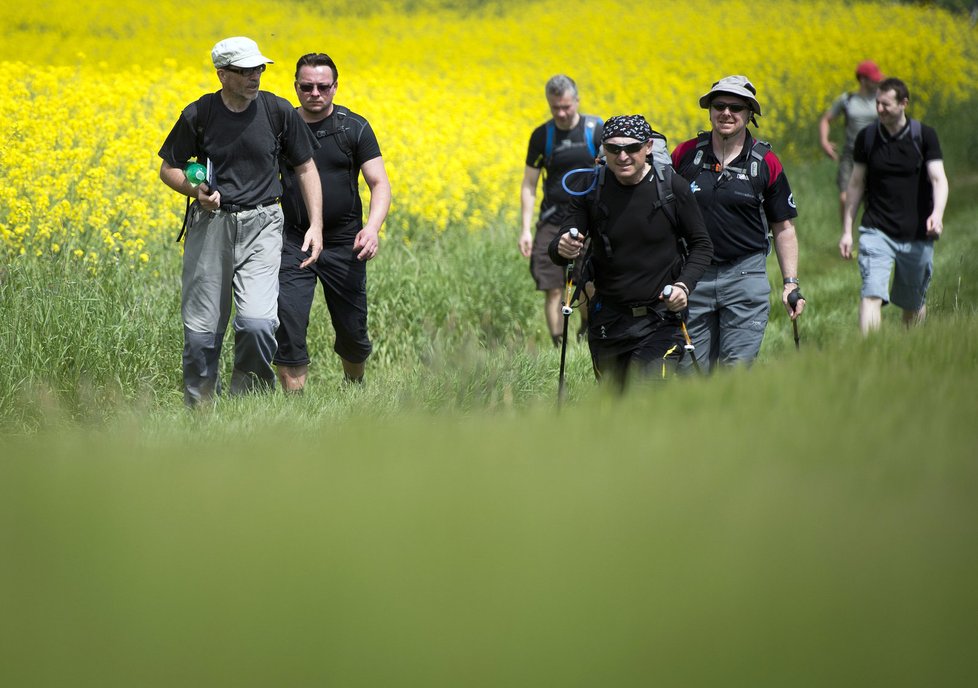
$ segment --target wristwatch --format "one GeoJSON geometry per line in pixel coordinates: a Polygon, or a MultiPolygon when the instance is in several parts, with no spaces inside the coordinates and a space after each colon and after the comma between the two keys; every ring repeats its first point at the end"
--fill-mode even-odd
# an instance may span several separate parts
{"type": "Polygon", "coordinates": [[[798,278],[792,277],[788,277],[783,280],[784,285],[793,284],[800,284],[798,278]]]}

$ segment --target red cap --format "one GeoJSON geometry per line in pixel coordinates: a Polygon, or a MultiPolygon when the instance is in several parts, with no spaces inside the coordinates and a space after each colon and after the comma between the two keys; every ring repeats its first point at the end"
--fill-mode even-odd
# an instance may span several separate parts
{"type": "Polygon", "coordinates": [[[866,60],[858,63],[856,70],[856,77],[866,77],[875,82],[880,83],[884,78],[884,76],[875,62],[871,60],[866,60]]]}

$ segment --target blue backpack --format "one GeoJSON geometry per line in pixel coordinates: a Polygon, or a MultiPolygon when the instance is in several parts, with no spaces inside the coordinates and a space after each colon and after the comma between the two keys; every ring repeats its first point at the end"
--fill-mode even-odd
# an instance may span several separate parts
{"type": "MultiPolygon", "coordinates": [[[[595,133],[598,125],[603,124],[603,121],[598,117],[590,115],[583,115],[585,131],[585,142],[591,155],[592,159],[597,157],[597,143],[595,140],[595,133]]],[[[556,139],[556,126],[554,120],[552,119],[546,123],[545,128],[546,136],[544,154],[544,167],[549,167],[552,159],[555,137],[556,139]]]]}

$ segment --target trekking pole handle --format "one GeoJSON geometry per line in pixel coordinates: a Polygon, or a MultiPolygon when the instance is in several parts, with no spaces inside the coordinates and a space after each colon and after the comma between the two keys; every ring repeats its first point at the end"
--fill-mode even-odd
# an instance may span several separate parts
{"type": "Polygon", "coordinates": [[[806,300],[804,296],[801,293],[800,289],[795,289],[790,292],[787,297],[787,301],[793,312],[795,310],[797,305],[798,301],[802,300],[806,300]]]}
{"type": "MultiPolygon", "coordinates": [[[[573,291],[573,278],[574,262],[572,259],[568,264],[566,278],[566,290],[565,297],[561,305],[561,312],[565,317],[571,315],[572,311],[572,307],[570,303],[573,291]]],[[[568,232],[572,239],[578,240],[580,233],[577,227],[571,227],[568,232]]]]}

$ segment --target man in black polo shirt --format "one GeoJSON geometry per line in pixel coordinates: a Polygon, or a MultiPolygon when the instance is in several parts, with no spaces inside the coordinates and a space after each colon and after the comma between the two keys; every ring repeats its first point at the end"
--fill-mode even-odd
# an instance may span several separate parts
{"type": "Polygon", "coordinates": [[[865,194],[866,205],[859,231],[858,261],[862,279],[859,321],[861,332],[865,335],[880,328],[882,305],[891,301],[903,309],[903,321],[907,326],[922,322],[926,314],[926,295],[933,269],[933,246],[943,231],[943,216],[948,196],[948,185],[937,135],[932,128],[908,118],[909,90],[904,82],[896,78],[889,78],[880,83],[876,99],[879,122],[868,126],[857,135],[854,147],[854,168],[847,192],[846,208],[839,248],[843,259],[852,259],[853,239],[852,229],[859,206],[865,194]],[[892,271],[893,287],[888,288],[892,271]]]}
{"type": "Polygon", "coordinates": [[[731,75],[714,83],[711,90],[700,98],[699,106],[710,111],[711,130],[681,144],[671,153],[675,169],[686,178],[702,212],[713,243],[713,259],[689,301],[688,330],[700,361],[706,361],[710,371],[717,365],[750,364],[759,353],[770,310],[770,288],[766,268],[770,229],[784,284],[780,299],[792,321],[802,314],[806,303],[803,298],[789,300],[790,293],[798,289],[798,244],[794,221],[798,214],[788,180],[781,163],[769,145],[752,137],[746,126],[762,114],[754,85],[744,76],[731,75]]]}

